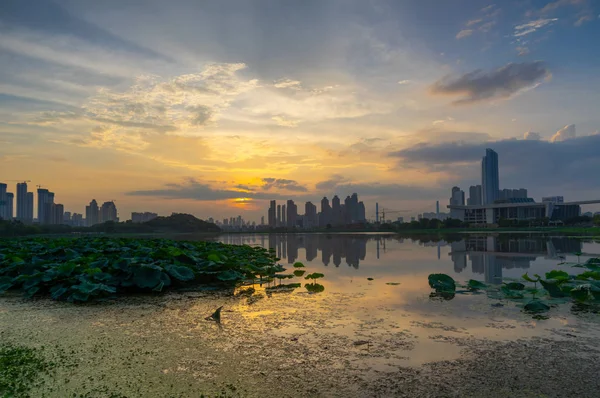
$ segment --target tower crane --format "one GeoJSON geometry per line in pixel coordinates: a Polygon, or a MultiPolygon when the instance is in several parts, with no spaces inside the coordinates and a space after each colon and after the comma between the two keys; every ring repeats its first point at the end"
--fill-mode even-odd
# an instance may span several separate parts
{"type": "MultiPolygon", "coordinates": [[[[385,216],[387,212],[387,214],[400,213],[406,213],[411,211],[409,210],[393,210],[382,208],[381,213],[380,211],[381,215],[380,219],[382,224],[386,223],[385,222],[385,216]]],[[[379,213],[376,215],[379,216],[379,213]]]]}

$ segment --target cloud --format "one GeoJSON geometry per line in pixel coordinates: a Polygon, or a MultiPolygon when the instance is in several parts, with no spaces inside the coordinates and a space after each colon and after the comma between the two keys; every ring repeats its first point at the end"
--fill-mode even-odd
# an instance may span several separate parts
{"type": "Polygon", "coordinates": [[[519,56],[523,56],[529,54],[530,52],[529,48],[524,46],[518,46],[516,49],[518,53],[519,56]]]}
{"type": "Polygon", "coordinates": [[[287,127],[297,127],[299,122],[299,120],[293,120],[289,119],[284,116],[280,116],[278,114],[277,116],[273,116],[272,119],[273,120],[278,124],[276,125],[287,127]]]}
{"type": "MultiPolygon", "coordinates": [[[[233,189],[221,189],[215,188],[204,182],[198,181],[193,178],[188,178],[182,183],[169,183],[164,185],[164,188],[156,189],[131,191],[124,193],[129,196],[137,196],[154,197],[164,199],[186,199],[206,202],[241,198],[241,197],[260,200],[275,199],[284,199],[287,197],[278,193],[254,192],[244,192],[233,189]]],[[[243,189],[239,185],[235,188],[243,189]]]]}
{"type": "Polygon", "coordinates": [[[483,19],[479,18],[478,19],[470,20],[465,24],[467,25],[465,26],[470,27],[479,23],[483,21],[483,19]]]}
{"type": "Polygon", "coordinates": [[[551,137],[550,141],[553,142],[558,142],[568,140],[576,137],[576,129],[574,124],[571,124],[566,126],[559,130],[551,137]]]}
{"type": "Polygon", "coordinates": [[[524,139],[527,140],[541,140],[542,138],[540,134],[541,133],[533,132],[526,132],[524,135],[524,139]]]}
{"type": "Polygon", "coordinates": [[[397,84],[401,85],[405,85],[411,83],[411,80],[401,80],[397,82],[399,83],[397,84]]]}
{"type": "Polygon", "coordinates": [[[333,191],[340,184],[348,181],[348,179],[347,178],[343,176],[338,174],[333,174],[329,179],[319,182],[315,185],[315,188],[319,191],[333,191]]]}
{"type": "MultiPolygon", "coordinates": [[[[589,182],[598,180],[597,170],[600,166],[600,158],[597,154],[597,148],[600,148],[600,135],[591,135],[572,138],[564,141],[526,140],[510,139],[477,143],[465,142],[453,142],[437,144],[420,144],[398,151],[390,153],[389,156],[398,158],[401,164],[413,164],[428,170],[446,169],[449,173],[459,171],[464,173],[465,168],[472,171],[472,175],[478,178],[480,168],[479,164],[487,148],[493,148],[499,155],[501,187],[526,187],[542,194],[551,194],[550,191],[567,193],[568,190],[583,192],[596,189],[594,195],[600,195],[597,186],[589,182]]],[[[463,185],[472,182],[468,178],[464,178],[463,185]]],[[[567,125],[566,131],[573,130],[567,125]]]]}
{"type": "Polygon", "coordinates": [[[551,2],[546,5],[541,9],[539,11],[540,14],[547,14],[561,7],[568,6],[582,6],[587,5],[587,0],[556,0],[558,1],[551,2]]]}
{"type": "Polygon", "coordinates": [[[590,15],[584,15],[582,16],[573,24],[577,27],[581,26],[585,23],[591,21],[595,19],[594,16],[590,15]]]}
{"type": "Polygon", "coordinates": [[[473,31],[474,30],[468,29],[464,29],[457,33],[456,38],[457,39],[461,39],[472,35],[473,31]]]}
{"type": "Polygon", "coordinates": [[[536,20],[523,24],[515,26],[513,35],[516,37],[520,37],[525,36],[534,32],[558,20],[558,18],[553,18],[549,19],[540,19],[536,20]]]}
{"type": "Polygon", "coordinates": [[[434,83],[430,88],[431,93],[440,95],[461,96],[464,98],[453,101],[455,105],[471,104],[488,100],[505,99],[512,97],[521,91],[533,88],[540,84],[542,79],[552,76],[542,61],[526,63],[511,63],[490,72],[479,70],[467,73],[459,77],[446,77],[434,83]]]}
{"type": "Polygon", "coordinates": [[[298,192],[307,192],[308,190],[305,186],[299,185],[297,181],[293,180],[286,179],[266,178],[262,178],[263,183],[262,188],[264,190],[270,190],[273,188],[277,189],[293,191],[298,192]]]}
{"type": "Polygon", "coordinates": [[[286,79],[282,79],[274,83],[274,87],[279,88],[283,88],[300,89],[301,87],[301,82],[296,80],[286,79]]]}

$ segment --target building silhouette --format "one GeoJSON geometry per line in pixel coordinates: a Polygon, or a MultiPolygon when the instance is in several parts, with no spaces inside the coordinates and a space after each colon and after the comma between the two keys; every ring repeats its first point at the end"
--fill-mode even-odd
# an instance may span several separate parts
{"type": "Polygon", "coordinates": [[[19,221],[29,224],[33,222],[33,193],[28,191],[28,187],[26,181],[21,183],[17,183],[16,188],[16,216],[19,221]]]}
{"type": "Polygon", "coordinates": [[[52,213],[53,209],[52,206],[54,203],[54,193],[49,191],[46,189],[38,188],[37,192],[38,196],[38,206],[37,211],[38,223],[42,225],[47,225],[52,223],[53,217],[52,213]]]}
{"type": "Polygon", "coordinates": [[[99,219],[100,215],[98,204],[94,198],[87,207],[86,205],[86,225],[89,227],[95,225],[99,223],[99,219]]]}
{"type": "Polygon", "coordinates": [[[268,223],[269,227],[274,228],[277,226],[276,223],[276,203],[275,199],[270,201],[270,206],[268,212],[268,223]]]}
{"type": "Polygon", "coordinates": [[[281,226],[286,226],[287,224],[286,212],[287,212],[285,203],[284,205],[283,203],[282,208],[282,215],[281,226]]]}
{"type": "Polygon", "coordinates": [[[118,218],[117,209],[114,201],[108,201],[103,203],[100,209],[99,214],[99,223],[103,223],[109,221],[118,222],[118,218]]]}
{"type": "Polygon", "coordinates": [[[289,228],[295,228],[297,225],[297,218],[298,214],[297,211],[297,207],[292,199],[287,201],[286,216],[286,226],[289,228]]]}
{"type": "Polygon", "coordinates": [[[498,154],[493,150],[487,147],[486,154],[483,158],[481,163],[482,167],[482,196],[483,204],[493,204],[496,199],[497,201],[499,194],[499,175],[498,154]]]}
{"type": "Polygon", "coordinates": [[[474,186],[470,186],[469,191],[469,197],[467,201],[467,205],[474,206],[482,205],[483,204],[482,197],[482,185],[476,185],[474,186]]]}
{"type": "Polygon", "coordinates": [[[281,205],[277,205],[276,210],[276,223],[277,227],[278,227],[282,226],[281,209],[281,205]]]}

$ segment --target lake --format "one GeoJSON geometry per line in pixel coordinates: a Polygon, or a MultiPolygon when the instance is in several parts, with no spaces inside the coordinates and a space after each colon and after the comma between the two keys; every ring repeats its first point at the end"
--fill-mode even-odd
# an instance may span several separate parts
{"type": "Polygon", "coordinates": [[[248,286],[232,292],[188,291],[156,296],[131,297],[112,303],[81,306],[44,300],[28,301],[12,296],[0,299],[0,336],[8,341],[53,347],[56,352],[68,351],[78,365],[61,371],[45,392],[50,398],[88,392],[90,396],[193,396],[225,392],[226,396],[483,396],[597,396],[600,355],[595,344],[600,336],[600,315],[568,303],[552,307],[545,319],[535,319],[516,303],[479,294],[458,294],[449,300],[430,297],[428,274],[446,273],[460,283],[473,279],[489,284],[560,269],[559,262],[583,262],[589,257],[600,257],[600,243],[577,238],[529,236],[461,236],[449,242],[425,237],[413,240],[390,234],[310,234],[232,234],[209,238],[230,244],[247,244],[273,249],[290,273],[298,260],[304,264],[306,273],[321,273],[325,276],[317,281],[325,289],[317,294],[306,290],[304,277],[289,280],[303,285],[294,289],[272,289],[273,284],[248,286]],[[221,326],[204,319],[222,305],[221,326]]]}

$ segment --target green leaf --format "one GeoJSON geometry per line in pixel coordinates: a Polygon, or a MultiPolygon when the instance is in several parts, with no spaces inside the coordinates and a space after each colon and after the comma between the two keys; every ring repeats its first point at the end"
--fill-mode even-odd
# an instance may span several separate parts
{"type": "Polygon", "coordinates": [[[513,282],[505,284],[508,289],[517,291],[521,291],[525,289],[525,285],[521,283],[516,282],[513,282]]]}
{"type": "Polygon", "coordinates": [[[589,285],[581,285],[572,289],[570,292],[571,297],[575,299],[576,301],[580,302],[584,302],[590,299],[590,292],[589,285]]]}
{"type": "Polygon", "coordinates": [[[558,298],[566,296],[565,295],[565,293],[561,290],[560,285],[561,282],[557,280],[552,279],[546,280],[542,280],[540,279],[539,283],[541,283],[545,290],[547,290],[550,296],[558,298]]]}
{"type": "Polygon", "coordinates": [[[324,276],[324,274],[320,273],[311,273],[306,276],[305,279],[316,279],[323,278],[324,276]]]}
{"type": "Polygon", "coordinates": [[[308,283],[310,284],[305,284],[305,287],[308,292],[313,293],[319,293],[324,291],[325,289],[326,288],[322,285],[317,283],[308,283]]]}
{"type": "Polygon", "coordinates": [[[1,277],[0,278],[0,294],[2,294],[13,286],[13,278],[7,276],[3,276],[1,277]]]}
{"type": "Polygon", "coordinates": [[[467,287],[471,290],[487,289],[487,285],[481,282],[476,280],[470,279],[467,284],[467,287]]]}
{"type": "Polygon", "coordinates": [[[546,273],[546,279],[553,279],[558,281],[565,280],[569,280],[570,278],[568,273],[564,271],[560,270],[553,270],[551,271],[546,273]]]}
{"type": "Polygon", "coordinates": [[[600,280],[600,272],[596,271],[586,271],[576,276],[576,279],[579,280],[586,280],[591,279],[596,280],[600,280]]]}
{"type": "Polygon", "coordinates": [[[523,299],[524,295],[522,291],[511,290],[507,285],[502,285],[500,289],[504,296],[508,299],[523,299]]]}
{"type": "Polygon", "coordinates": [[[295,262],[293,265],[294,268],[301,268],[305,267],[303,263],[299,262],[295,262]]]}
{"type": "Polygon", "coordinates": [[[184,266],[170,265],[163,267],[167,273],[174,278],[181,281],[190,281],[194,279],[195,275],[193,271],[189,268],[184,266]]]}
{"type": "Polygon", "coordinates": [[[207,260],[217,262],[221,261],[220,257],[218,253],[212,253],[207,256],[207,260]]]}
{"type": "Polygon", "coordinates": [[[550,307],[541,301],[537,300],[533,300],[524,306],[524,310],[530,313],[541,313],[549,311],[550,307]]]}
{"type": "Polygon", "coordinates": [[[298,277],[299,277],[303,276],[306,271],[302,270],[297,270],[293,271],[293,274],[298,277]]]}
{"type": "Polygon", "coordinates": [[[147,288],[151,289],[155,287],[160,283],[162,270],[160,267],[153,265],[145,264],[138,267],[134,272],[133,281],[135,285],[142,289],[147,288]]]}
{"type": "Polygon", "coordinates": [[[453,278],[445,274],[431,274],[428,276],[429,286],[439,292],[454,292],[456,289],[456,284],[453,278]]]}
{"type": "Polygon", "coordinates": [[[237,281],[242,280],[244,279],[244,275],[236,271],[232,270],[225,270],[227,271],[219,272],[217,275],[217,279],[221,281],[237,281]]]}
{"type": "Polygon", "coordinates": [[[527,275],[529,274],[527,273],[526,273],[521,277],[525,280],[529,282],[530,282],[534,283],[539,281],[540,278],[538,277],[537,279],[533,279],[527,275]]]}
{"type": "Polygon", "coordinates": [[[389,282],[385,284],[387,285],[396,286],[401,284],[402,283],[393,282],[389,282]]]}

